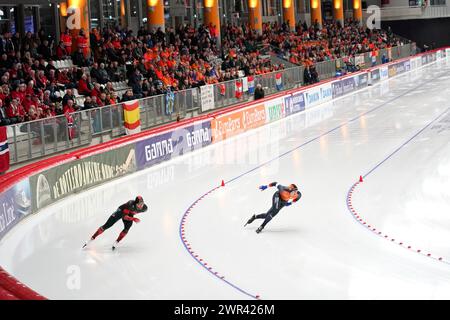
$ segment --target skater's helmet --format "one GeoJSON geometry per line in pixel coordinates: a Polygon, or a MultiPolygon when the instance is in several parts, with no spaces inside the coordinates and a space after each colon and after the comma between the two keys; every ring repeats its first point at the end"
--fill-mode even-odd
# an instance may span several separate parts
{"type": "Polygon", "coordinates": [[[143,197],[139,195],[140,196],[137,196],[135,200],[135,204],[138,208],[142,208],[144,206],[144,202],[143,197]]]}

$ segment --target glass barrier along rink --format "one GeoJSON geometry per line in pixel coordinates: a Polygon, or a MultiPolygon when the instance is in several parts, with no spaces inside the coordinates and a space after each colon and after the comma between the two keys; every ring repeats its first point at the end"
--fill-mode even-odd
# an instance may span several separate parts
{"type": "MultiPolygon", "coordinates": [[[[10,151],[10,163],[15,164],[61,152],[74,148],[91,144],[93,137],[108,134],[113,138],[124,135],[125,131],[123,124],[123,109],[122,104],[108,106],[76,112],[72,114],[72,121],[63,115],[54,118],[37,120],[8,126],[8,140],[10,151]]],[[[141,128],[143,130],[188,117],[193,117],[201,113],[200,88],[193,88],[167,94],[148,97],[139,100],[141,128]]],[[[261,83],[266,96],[303,85],[304,67],[298,66],[290,68],[254,76],[254,87],[261,83]],[[279,82],[277,83],[277,75],[281,75],[281,87],[279,82]]],[[[214,108],[209,111],[253,100],[253,94],[243,90],[241,95],[236,94],[236,79],[213,85],[214,99],[214,108]]],[[[345,66],[344,58],[320,62],[315,64],[320,80],[324,80],[335,77],[337,69],[345,66]]],[[[379,50],[376,60],[377,65],[381,64],[382,55],[394,60],[412,55],[412,47],[409,43],[402,46],[379,50]]],[[[363,69],[372,67],[372,56],[370,52],[364,54],[364,60],[363,69]]],[[[355,62],[353,56],[350,61],[355,62]]]]}
{"type": "Polygon", "coordinates": [[[76,112],[69,115],[64,115],[11,125],[7,129],[11,164],[19,163],[33,159],[43,157],[70,149],[88,145],[91,143],[93,136],[107,132],[111,132],[113,136],[120,136],[125,132],[123,126],[123,109],[121,105],[113,105],[76,112]]]}

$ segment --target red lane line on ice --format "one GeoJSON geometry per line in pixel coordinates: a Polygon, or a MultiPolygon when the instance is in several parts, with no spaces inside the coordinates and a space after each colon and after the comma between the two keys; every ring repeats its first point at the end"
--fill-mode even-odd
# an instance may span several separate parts
{"type": "MultiPolygon", "coordinates": [[[[433,259],[450,265],[450,261],[446,260],[442,257],[436,255],[432,255],[429,250],[425,251],[419,248],[414,248],[410,245],[406,245],[405,242],[400,240],[396,241],[396,238],[390,236],[378,230],[372,224],[368,224],[362,217],[361,213],[358,213],[355,209],[352,202],[353,196],[357,186],[364,182],[358,181],[351,187],[347,194],[347,207],[353,218],[362,226],[374,234],[382,238],[398,244],[404,248],[433,259]]],[[[363,176],[364,180],[369,175],[390,159],[404,147],[437,121],[444,115],[449,112],[450,108],[447,108],[424,127],[385,158],[375,166],[367,173],[363,176]]]]}
{"type": "Polygon", "coordinates": [[[226,283],[239,291],[244,294],[254,299],[260,299],[260,295],[251,294],[239,287],[225,279],[225,277],[218,272],[214,270],[214,268],[209,265],[199,254],[193,250],[186,236],[184,228],[189,214],[191,210],[198,202],[202,200],[208,195],[220,188],[220,186],[218,186],[209,191],[200,197],[187,209],[183,215],[182,219],[182,223],[180,225],[179,233],[183,244],[188,252],[194,260],[198,263],[207,271],[212,275],[222,281],[226,283]]]}

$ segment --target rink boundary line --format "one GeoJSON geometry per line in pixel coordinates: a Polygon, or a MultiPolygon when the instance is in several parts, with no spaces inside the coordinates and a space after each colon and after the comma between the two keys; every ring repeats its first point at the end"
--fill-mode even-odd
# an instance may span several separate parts
{"type": "MultiPolygon", "coordinates": [[[[415,248],[411,245],[407,245],[404,241],[397,240],[396,238],[383,233],[363,219],[362,215],[353,207],[353,195],[357,187],[364,182],[358,181],[352,185],[347,194],[346,204],[349,211],[355,221],[367,230],[375,235],[392,243],[400,245],[403,248],[432,259],[450,265],[450,261],[446,260],[440,256],[434,255],[428,250],[425,251],[419,248],[415,248]]],[[[424,127],[396,149],[365,174],[362,176],[363,180],[386,162],[417,137],[446,114],[450,111],[450,107],[449,107],[424,127]]]]}
{"type": "MultiPolygon", "coordinates": [[[[322,134],[305,142],[300,145],[285,152],[255,167],[232,179],[225,181],[225,185],[234,181],[254,171],[299,149],[339,129],[344,126],[349,124],[362,117],[377,110],[402,97],[413,91],[442,77],[448,73],[443,71],[442,73],[428,80],[422,82],[421,84],[414,87],[369,110],[362,113],[357,116],[322,134]]],[[[194,201],[183,214],[183,215],[180,221],[179,232],[180,239],[184,247],[191,257],[207,271],[220,280],[244,294],[254,299],[260,299],[260,295],[253,295],[240,288],[227,280],[217,272],[194,251],[187,239],[184,227],[187,221],[189,215],[197,204],[207,196],[213,192],[220,188],[220,186],[218,186],[205,193],[194,201]]],[[[354,92],[346,96],[354,94],[354,92]]],[[[449,107],[444,113],[448,111],[449,107]]]]}
{"type": "Polygon", "coordinates": [[[192,211],[195,206],[205,197],[217,190],[221,187],[218,186],[203,194],[200,198],[196,199],[184,213],[181,220],[179,227],[179,234],[183,244],[185,248],[189,253],[194,260],[199,264],[207,271],[215,277],[242,293],[256,300],[260,299],[260,296],[251,294],[234,284],[225,279],[225,276],[220,274],[202,258],[193,250],[190,244],[185,235],[185,225],[187,221],[188,216],[192,211]]]}

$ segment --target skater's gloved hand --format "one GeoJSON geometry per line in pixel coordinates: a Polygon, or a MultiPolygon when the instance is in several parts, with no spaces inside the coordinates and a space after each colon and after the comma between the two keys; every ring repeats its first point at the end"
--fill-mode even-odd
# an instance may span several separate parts
{"type": "Polygon", "coordinates": [[[263,191],[269,187],[267,185],[263,185],[258,188],[262,191],[263,191]]]}
{"type": "Polygon", "coordinates": [[[277,185],[277,182],[273,182],[269,184],[269,187],[273,187],[277,185]]]}
{"type": "Polygon", "coordinates": [[[140,221],[140,219],[138,218],[133,218],[133,220],[135,223],[139,223],[140,221]]]}
{"type": "Polygon", "coordinates": [[[285,206],[291,206],[292,204],[292,202],[287,202],[285,206]]]}

